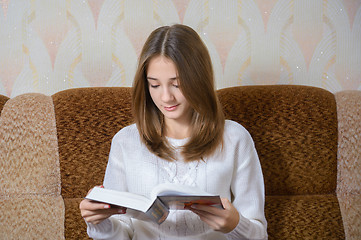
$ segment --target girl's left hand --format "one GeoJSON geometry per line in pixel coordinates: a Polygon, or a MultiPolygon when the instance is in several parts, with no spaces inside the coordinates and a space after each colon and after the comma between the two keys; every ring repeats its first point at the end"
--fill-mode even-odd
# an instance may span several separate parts
{"type": "Polygon", "coordinates": [[[222,232],[227,233],[233,230],[237,225],[239,221],[239,214],[237,210],[228,199],[224,198],[221,199],[224,209],[220,209],[215,207],[204,205],[194,204],[188,209],[190,210],[199,216],[201,220],[208,224],[213,230],[222,232]]]}

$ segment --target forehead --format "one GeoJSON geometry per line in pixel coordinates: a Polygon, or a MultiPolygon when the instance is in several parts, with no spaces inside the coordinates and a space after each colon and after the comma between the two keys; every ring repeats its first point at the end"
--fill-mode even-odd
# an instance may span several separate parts
{"type": "Polygon", "coordinates": [[[174,62],[170,59],[164,56],[157,56],[152,58],[149,62],[147,69],[147,77],[152,77],[157,78],[155,77],[160,76],[172,78],[177,77],[178,73],[177,67],[176,66],[174,62]]]}

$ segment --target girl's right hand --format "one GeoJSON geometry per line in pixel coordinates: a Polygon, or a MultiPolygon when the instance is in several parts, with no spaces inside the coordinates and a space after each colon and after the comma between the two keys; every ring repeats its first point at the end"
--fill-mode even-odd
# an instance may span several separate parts
{"type": "Polygon", "coordinates": [[[86,199],[82,200],[79,206],[81,213],[82,216],[85,221],[92,224],[98,224],[104,220],[115,214],[122,214],[126,213],[126,208],[122,207],[112,206],[108,204],[94,201],[86,199]]]}

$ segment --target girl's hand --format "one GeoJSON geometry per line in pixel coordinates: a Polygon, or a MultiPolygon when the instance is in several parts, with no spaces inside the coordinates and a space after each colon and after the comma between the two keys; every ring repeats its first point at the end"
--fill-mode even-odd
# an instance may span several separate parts
{"type": "Polygon", "coordinates": [[[117,214],[122,214],[126,213],[126,208],[122,207],[117,207],[109,205],[109,204],[97,202],[86,199],[85,199],[83,200],[82,200],[79,206],[81,213],[82,216],[86,222],[94,224],[98,224],[112,215],[117,214]]]}
{"type": "Polygon", "coordinates": [[[201,220],[209,225],[213,230],[222,232],[227,233],[233,230],[237,225],[239,221],[239,214],[237,210],[228,199],[224,198],[221,199],[224,209],[220,209],[215,207],[203,205],[195,204],[190,207],[190,210],[199,216],[201,220]]]}

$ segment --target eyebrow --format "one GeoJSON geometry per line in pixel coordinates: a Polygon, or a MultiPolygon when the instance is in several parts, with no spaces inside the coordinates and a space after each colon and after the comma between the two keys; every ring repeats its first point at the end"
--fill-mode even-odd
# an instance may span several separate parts
{"type": "MultiPolygon", "coordinates": [[[[159,79],[151,77],[147,77],[147,80],[153,80],[157,81],[159,79]]],[[[174,77],[172,78],[168,79],[172,81],[178,80],[178,77],[174,77]]]]}

